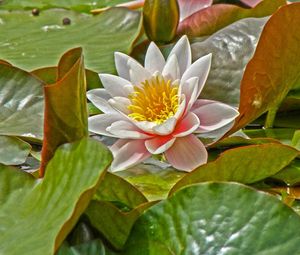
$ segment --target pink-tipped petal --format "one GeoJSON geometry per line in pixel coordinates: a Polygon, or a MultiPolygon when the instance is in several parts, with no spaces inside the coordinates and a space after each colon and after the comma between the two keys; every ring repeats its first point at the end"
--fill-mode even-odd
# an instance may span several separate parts
{"type": "Polygon", "coordinates": [[[196,61],[186,70],[182,76],[181,82],[183,83],[189,79],[193,77],[197,77],[199,78],[198,93],[197,97],[198,97],[202,90],[204,86],[208,76],[211,65],[211,62],[212,54],[208,54],[200,58],[196,61]]]}
{"type": "Polygon", "coordinates": [[[169,57],[173,55],[173,54],[176,55],[179,67],[180,73],[180,78],[186,70],[190,67],[192,61],[192,57],[190,44],[187,36],[185,35],[180,38],[180,39],[175,45],[171,51],[169,55],[169,57]]]}
{"type": "Polygon", "coordinates": [[[133,92],[133,87],[131,83],[129,81],[118,76],[113,75],[109,74],[100,74],[99,76],[103,85],[106,90],[111,96],[112,97],[120,96],[123,97],[128,97],[129,94],[133,92]]]}
{"type": "Polygon", "coordinates": [[[109,148],[113,155],[113,157],[115,157],[118,151],[126,144],[131,140],[128,139],[118,139],[114,144],[109,147],[109,148]]]}
{"type": "Polygon", "coordinates": [[[179,79],[180,77],[180,72],[177,58],[175,54],[172,54],[168,59],[164,68],[162,72],[162,74],[165,78],[173,80],[173,81],[179,79]]]}
{"type": "Polygon", "coordinates": [[[115,112],[115,111],[108,102],[109,99],[111,99],[111,95],[104,89],[94,89],[87,92],[87,98],[99,109],[104,113],[111,113],[115,112]]]}
{"type": "Polygon", "coordinates": [[[122,120],[123,117],[120,114],[116,113],[111,113],[109,114],[101,114],[93,116],[88,118],[88,127],[89,131],[90,131],[97,134],[109,136],[114,137],[118,137],[114,135],[107,131],[107,128],[113,123],[117,121],[122,120]]]}
{"type": "Polygon", "coordinates": [[[180,121],[179,121],[172,135],[175,137],[183,137],[188,135],[194,132],[199,127],[200,123],[199,118],[194,113],[190,112],[180,121]]]}
{"type": "Polygon", "coordinates": [[[177,121],[177,119],[173,117],[170,118],[166,120],[166,121],[159,125],[154,126],[153,128],[153,132],[156,134],[163,136],[168,135],[173,132],[174,129],[177,121]]]}
{"type": "Polygon", "coordinates": [[[206,100],[207,103],[202,105],[195,109],[193,109],[193,112],[197,115],[200,120],[200,125],[198,129],[195,131],[200,133],[209,132],[218,129],[226,125],[234,120],[239,114],[239,112],[234,108],[226,104],[214,101],[206,100]]]}
{"type": "Polygon", "coordinates": [[[126,143],[118,150],[114,152],[115,156],[113,161],[111,165],[111,171],[114,172],[124,170],[143,161],[151,156],[151,153],[146,149],[144,140],[131,140],[126,143]]]}
{"type": "Polygon", "coordinates": [[[207,161],[208,155],[205,147],[199,139],[195,135],[191,134],[182,138],[177,138],[173,145],[164,153],[169,163],[176,169],[189,172],[201,165],[205,164],[207,161]]]}
{"type": "Polygon", "coordinates": [[[145,60],[145,68],[153,74],[158,71],[159,72],[161,73],[165,65],[165,60],[161,52],[157,46],[154,42],[151,42],[146,53],[145,60]]]}
{"type": "Polygon", "coordinates": [[[173,144],[174,143],[176,138],[175,138],[171,135],[167,136],[158,136],[154,138],[146,140],[145,145],[148,151],[152,154],[160,154],[164,152],[170,148],[173,144]]]}
{"type": "Polygon", "coordinates": [[[131,102],[128,98],[122,97],[115,97],[110,99],[109,98],[108,102],[113,108],[127,115],[130,113],[130,109],[129,111],[128,107],[131,103],[131,102]]]}
{"type": "Polygon", "coordinates": [[[143,132],[137,127],[132,123],[127,121],[122,120],[120,121],[113,122],[112,125],[107,128],[107,131],[119,138],[124,139],[144,139],[152,137],[143,132]]]}
{"type": "Polygon", "coordinates": [[[135,60],[133,59],[129,59],[127,63],[130,69],[129,72],[130,76],[130,80],[132,84],[137,86],[139,85],[146,80],[150,79],[152,75],[149,71],[145,69],[142,65],[135,60]]]}

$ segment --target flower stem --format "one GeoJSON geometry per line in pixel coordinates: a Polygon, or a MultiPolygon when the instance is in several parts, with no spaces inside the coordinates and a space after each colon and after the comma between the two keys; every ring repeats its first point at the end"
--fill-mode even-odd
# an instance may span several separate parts
{"type": "Polygon", "coordinates": [[[273,127],[276,115],[278,108],[279,107],[276,107],[272,108],[268,111],[265,123],[265,128],[268,129],[273,127]]]}

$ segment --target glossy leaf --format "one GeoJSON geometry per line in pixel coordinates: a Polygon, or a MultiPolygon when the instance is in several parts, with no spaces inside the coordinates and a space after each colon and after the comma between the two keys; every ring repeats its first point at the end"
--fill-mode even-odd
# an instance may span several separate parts
{"type": "Polygon", "coordinates": [[[202,1],[194,0],[188,0],[190,1],[182,0],[178,0],[178,2],[180,10],[180,20],[181,22],[186,18],[198,11],[207,7],[211,6],[213,2],[213,0],[200,0],[202,1]]]}
{"type": "Polygon", "coordinates": [[[221,4],[213,5],[209,8],[203,9],[195,13],[191,16],[181,22],[178,28],[178,34],[186,34],[191,37],[195,37],[209,35],[225,27],[238,20],[251,17],[263,17],[271,15],[281,6],[286,4],[285,0],[265,0],[252,9],[247,9],[239,7],[235,5],[221,4]]]}
{"type": "Polygon", "coordinates": [[[111,154],[103,145],[96,141],[88,139],[84,139],[80,141],[72,144],[67,144],[59,148],[52,160],[48,163],[46,174],[42,180],[36,180],[30,174],[11,168],[0,166],[0,244],[0,253],[8,255],[22,254],[26,251],[30,251],[30,255],[50,255],[58,248],[66,236],[75,224],[80,215],[86,208],[105,169],[111,161],[111,154]]]}
{"type": "Polygon", "coordinates": [[[5,136],[0,135],[0,163],[6,165],[17,165],[21,164],[25,162],[28,155],[29,155],[31,148],[30,144],[27,143],[18,138],[5,136]]]}
{"type": "Polygon", "coordinates": [[[145,210],[154,204],[153,202],[143,204],[129,212],[123,212],[108,202],[102,201],[91,201],[90,205],[85,212],[89,219],[91,224],[97,229],[114,248],[118,250],[122,249],[130,233],[132,227],[134,223],[144,210],[145,210]]]}
{"type": "Polygon", "coordinates": [[[227,137],[210,146],[210,148],[214,148],[231,147],[235,147],[243,145],[253,145],[257,144],[257,145],[261,144],[272,143],[280,143],[278,140],[270,138],[254,138],[252,139],[246,138],[239,136],[235,136],[231,137],[227,137]]]}
{"type": "Polygon", "coordinates": [[[271,17],[265,26],[262,33],[254,55],[250,62],[247,65],[241,84],[241,91],[239,111],[241,113],[233,130],[237,130],[244,126],[258,117],[265,112],[269,110],[269,115],[267,118],[267,126],[270,127],[273,125],[273,119],[281,103],[288,93],[291,88],[299,88],[300,84],[298,59],[300,58],[300,36],[297,32],[300,25],[299,11],[300,13],[300,3],[295,3],[283,7],[271,17]]]}
{"type": "Polygon", "coordinates": [[[246,65],[254,53],[259,37],[263,27],[268,18],[247,18],[239,21],[221,30],[204,40],[192,43],[192,51],[193,61],[194,61],[207,54],[212,53],[212,64],[208,79],[201,94],[201,97],[220,101],[235,106],[239,106],[240,90],[240,84],[244,71],[246,65]]]}
{"type": "Polygon", "coordinates": [[[54,8],[60,8],[69,9],[81,12],[89,12],[95,8],[101,8],[109,6],[113,6],[121,3],[129,1],[127,0],[37,0],[21,0],[23,1],[15,0],[6,0],[1,2],[0,3],[0,9],[15,10],[23,10],[21,9],[27,10],[35,8],[42,10],[54,8]]]}
{"type": "Polygon", "coordinates": [[[28,137],[41,140],[43,135],[43,110],[44,106],[43,97],[43,83],[41,80],[37,79],[30,74],[18,68],[4,64],[0,64],[0,119],[0,135],[19,136],[28,137]]]}
{"type": "Polygon", "coordinates": [[[64,54],[61,59],[58,68],[58,79],[55,84],[47,85],[44,88],[45,105],[44,136],[42,155],[42,160],[40,172],[40,176],[44,175],[45,166],[52,157],[57,147],[65,143],[75,141],[88,136],[87,117],[86,92],[86,80],[82,52],[82,48],[76,48],[64,54]]]}
{"type": "Polygon", "coordinates": [[[130,208],[134,208],[138,206],[143,203],[147,202],[147,200],[143,194],[136,188],[131,184],[122,178],[118,176],[111,173],[107,173],[102,181],[100,186],[97,190],[93,199],[95,200],[102,201],[120,202],[126,205],[130,208]]]}
{"type": "Polygon", "coordinates": [[[125,179],[132,184],[138,188],[146,197],[150,201],[164,199],[166,198],[171,188],[184,174],[182,171],[178,171],[172,168],[168,168],[162,167],[156,165],[148,164],[140,164],[124,171],[118,172],[118,175],[125,179]]]}
{"type": "Polygon", "coordinates": [[[288,185],[289,186],[294,186],[299,184],[300,182],[300,160],[298,159],[297,159],[294,161],[288,166],[279,172],[275,175],[271,177],[271,178],[282,181],[288,185]]]}
{"type": "Polygon", "coordinates": [[[149,209],[137,220],[130,235],[125,254],[135,255],[176,254],[188,254],[192,255],[205,254],[269,254],[276,255],[300,253],[300,237],[296,234],[300,226],[300,218],[293,210],[282,203],[276,198],[263,192],[259,192],[243,185],[232,183],[204,183],[185,188],[179,191],[167,200],[163,201],[149,209]]]}
{"type": "Polygon", "coordinates": [[[252,145],[230,149],[221,154],[215,161],[206,164],[187,174],[172,188],[171,193],[172,193],[180,188],[191,184],[208,181],[231,181],[245,183],[253,183],[275,174],[289,164],[290,164],[293,159],[298,156],[298,152],[294,149],[286,145],[268,143],[270,144],[252,145]]]}
{"type": "Polygon", "coordinates": [[[125,53],[129,53],[133,43],[139,34],[140,30],[140,14],[120,8],[116,8],[105,12],[100,15],[93,16],[60,9],[50,10],[43,11],[40,16],[32,16],[30,11],[14,11],[12,12],[0,11],[0,17],[3,23],[0,27],[0,57],[25,70],[31,70],[43,67],[56,66],[59,59],[63,53],[71,48],[82,46],[84,52],[86,64],[86,68],[98,72],[110,73],[115,72],[113,53],[116,51],[121,51],[125,53]],[[67,17],[71,20],[71,25],[63,25],[62,20],[67,17]],[[84,31],[84,33],[77,32],[84,31]]]}

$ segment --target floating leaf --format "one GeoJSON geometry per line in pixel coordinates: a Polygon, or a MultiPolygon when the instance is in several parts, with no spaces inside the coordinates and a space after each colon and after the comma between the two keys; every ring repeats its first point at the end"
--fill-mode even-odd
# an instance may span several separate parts
{"type": "Polygon", "coordinates": [[[150,164],[140,164],[124,171],[116,173],[138,188],[146,197],[149,201],[158,200],[166,198],[171,188],[184,174],[184,172],[176,170],[172,168],[162,168],[158,166],[150,164]]]}
{"type": "Polygon", "coordinates": [[[273,175],[278,172],[290,163],[294,158],[298,156],[298,152],[291,147],[279,144],[275,144],[269,143],[270,144],[252,145],[230,149],[221,154],[215,161],[208,163],[185,175],[171,190],[172,193],[180,188],[191,184],[208,181],[232,181],[244,183],[253,183],[273,175]]]}
{"type": "Polygon", "coordinates": [[[208,79],[201,94],[202,98],[217,100],[238,107],[240,95],[240,84],[244,71],[246,65],[254,53],[258,40],[263,27],[268,18],[247,18],[239,21],[221,30],[204,40],[192,43],[192,49],[193,61],[207,54],[212,53],[212,64],[208,79]]]}
{"type": "Polygon", "coordinates": [[[30,250],[30,255],[50,255],[57,249],[74,225],[81,214],[87,206],[95,191],[96,184],[98,184],[104,170],[111,161],[111,154],[103,145],[96,141],[88,139],[84,139],[80,141],[72,144],[67,144],[59,148],[47,167],[46,176],[41,180],[36,180],[30,174],[0,165],[0,254],[10,255],[21,254],[30,250]]]}
{"type": "Polygon", "coordinates": [[[88,136],[87,119],[86,90],[86,85],[85,72],[81,47],[66,52],[62,57],[58,67],[58,79],[56,83],[51,85],[44,86],[45,106],[44,139],[42,153],[42,160],[40,172],[40,176],[43,176],[46,164],[47,164],[54,154],[56,148],[62,144],[75,141],[88,136]]]}
{"type": "Polygon", "coordinates": [[[101,233],[110,244],[115,248],[119,250],[122,249],[130,233],[130,231],[134,223],[144,210],[145,210],[154,204],[153,202],[143,204],[129,212],[122,212],[117,208],[110,203],[103,201],[91,201],[90,205],[85,212],[87,215],[92,225],[101,232],[101,233]]]}
{"type": "Polygon", "coordinates": [[[250,17],[255,17],[259,18],[271,15],[281,6],[286,4],[285,0],[265,0],[252,9],[247,9],[239,7],[235,5],[221,4],[213,5],[210,7],[200,10],[181,22],[178,28],[178,34],[186,34],[192,37],[196,37],[208,35],[212,34],[217,31],[225,27],[238,20],[250,17]]]}
{"type": "Polygon", "coordinates": [[[43,97],[43,82],[37,79],[30,74],[18,68],[4,64],[0,64],[0,119],[0,135],[19,136],[28,137],[40,140],[42,139],[43,131],[43,110],[44,106],[43,97]]]}
{"type": "Polygon", "coordinates": [[[109,173],[107,173],[100,186],[97,190],[93,199],[95,200],[102,201],[120,202],[126,205],[131,208],[135,208],[141,204],[147,202],[147,200],[143,194],[136,188],[128,182],[122,178],[116,175],[109,173]]]}
{"type": "Polygon", "coordinates": [[[27,143],[18,138],[5,136],[0,135],[0,162],[1,164],[10,165],[17,165],[21,164],[25,162],[28,155],[29,155],[31,148],[30,144],[27,143]]]}
{"type": "Polygon", "coordinates": [[[83,47],[87,69],[97,72],[111,73],[115,71],[113,53],[116,51],[121,51],[125,53],[129,53],[135,40],[140,32],[140,13],[120,8],[115,8],[95,16],[59,9],[43,11],[40,16],[32,16],[30,11],[12,11],[14,12],[0,11],[0,18],[3,24],[0,27],[0,57],[25,70],[31,70],[43,67],[55,66],[63,53],[71,48],[79,47],[79,45],[83,47]],[[67,17],[71,20],[71,25],[63,25],[62,20],[67,17]],[[84,31],[84,33],[77,32],[84,31]]]}
{"type": "Polygon", "coordinates": [[[267,127],[272,127],[276,112],[281,103],[288,93],[290,89],[300,88],[299,69],[298,61],[300,57],[300,36],[298,32],[300,25],[300,19],[299,15],[300,9],[300,3],[295,3],[283,7],[271,17],[265,26],[262,33],[254,55],[246,68],[241,85],[241,91],[239,111],[241,113],[233,130],[237,130],[259,117],[264,112],[269,111],[266,123],[267,127]]]}
{"type": "Polygon", "coordinates": [[[161,202],[149,209],[136,221],[126,246],[127,248],[125,254],[131,255],[178,254],[188,254],[192,255],[205,254],[269,254],[276,255],[300,253],[300,237],[296,234],[300,226],[300,218],[293,210],[282,203],[276,198],[263,192],[259,192],[243,185],[232,183],[204,183],[185,188],[179,191],[167,200],[161,202]]]}

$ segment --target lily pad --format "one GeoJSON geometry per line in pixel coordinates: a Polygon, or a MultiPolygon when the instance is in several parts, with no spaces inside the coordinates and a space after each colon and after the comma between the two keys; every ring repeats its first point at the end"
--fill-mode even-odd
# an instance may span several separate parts
{"type": "Polygon", "coordinates": [[[232,181],[244,183],[253,183],[275,174],[291,163],[298,155],[298,151],[291,147],[280,144],[267,143],[269,144],[245,146],[227,150],[223,153],[214,161],[204,165],[185,175],[171,190],[172,193],[180,188],[191,184],[208,181],[232,181]]]}
{"type": "Polygon", "coordinates": [[[245,66],[247,65],[254,52],[261,32],[268,18],[248,18],[236,22],[217,32],[206,39],[199,42],[191,43],[193,59],[195,61],[199,58],[207,54],[212,53],[212,64],[208,79],[201,94],[201,97],[220,101],[238,107],[240,95],[240,83],[243,76],[245,66]]]}
{"type": "Polygon", "coordinates": [[[29,154],[31,150],[31,146],[27,143],[18,138],[14,137],[2,136],[0,134],[0,164],[9,165],[18,165],[24,163],[29,154]]]}
{"type": "Polygon", "coordinates": [[[43,94],[43,82],[30,74],[18,68],[4,64],[0,64],[0,135],[19,136],[28,137],[41,140],[43,135],[43,113],[44,109],[43,94]]]}
{"type": "Polygon", "coordinates": [[[291,254],[300,254],[300,237],[296,234],[300,226],[300,218],[293,210],[282,203],[275,197],[239,184],[231,183],[204,183],[185,188],[179,191],[171,197],[147,210],[135,223],[128,241],[125,254],[136,255],[151,255],[188,254],[192,255],[207,254],[270,254],[274,255],[291,254]]]}
{"type": "Polygon", "coordinates": [[[254,55],[250,62],[247,65],[241,84],[241,93],[239,110],[240,115],[233,130],[238,130],[257,118],[268,110],[266,123],[266,127],[269,128],[273,126],[276,113],[280,105],[290,90],[300,88],[299,66],[300,50],[300,36],[297,32],[300,25],[300,19],[299,15],[300,9],[300,3],[296,3],[284,6],[277,11],[269,20],[266,24],[262,33],[254,55]]]}
{"type": "Polygon", "coordinates": [[[87,68],[97,72],[113,73],[115,70],[113,52],[120,51],[127,53],[131,51],[132,45],[139,34],[141,22],[139,13],[120,8],[113,8],[99,15],[94,16],[61,9],[43,11],[39,16],[32,16],[30,11],[0,11],[0,18],[1,22],[0,31],[0,57],[25,70],[31,70],[43,67],[55,66],[63,53],[71,48],[80,46],[84,48],[85,62],[87,68]],[[71,20],[71,25],[63,25],[62,20],[67,17],[71,20]]]}
{"type": "Polygon", "coordinates": [[[34,179],[30,174],[11,168],[0,165],[0,254],[12,255],[19,254],[29,251],[33,255],[51,255],[58,248],[74,225],[81,214],[86,208],[105,169],[111,161],[111,154],[103,145],[96,141],[89,139],[84,139],[76,143],[64,145],[57,150],[55,155],[48,165],[45,177],[41,180],[34,179]]]}

